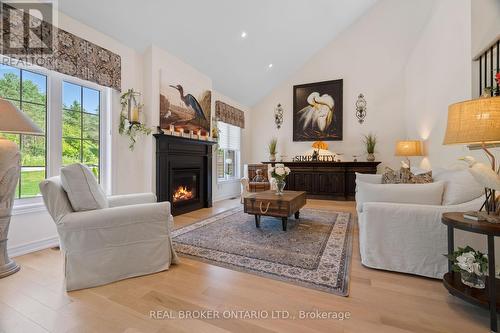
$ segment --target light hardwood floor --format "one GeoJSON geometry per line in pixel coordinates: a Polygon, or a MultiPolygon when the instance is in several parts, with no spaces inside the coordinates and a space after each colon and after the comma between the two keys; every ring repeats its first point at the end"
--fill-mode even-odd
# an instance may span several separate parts
{"type": "MultiPolygon", "coordinates": [[[[100,287],[67,293],[63,290],[62,261],[59,251],[50,249],[15,258],[23,266],[19,273],[0,280],[0,331],[9,333],[16,332],[159,332],[369,332],[489,332],[487,312],[467,304],[448,294],[440,281],[365,268],[360,262],[356,230],[351,268],[349,297],[342,297],[244,273],[234,271],[181,257],[182,262],[165,272],[126,280],[100,287]],[[293,314],[301,310],[350,311],[351,318],[343,321],[333,320],[248,320],[172,319],[156,320],[150,318],[150,310],[211,310],[286,310],[293,314]]],[[[213,208],[201,210],[174,218],[177,227],[239,205],[239,200],[228,200],[214,204],[213,208]]],[[[354,212],[354,203],[315,200],[309,200],[307,207],[354,212]]]]}

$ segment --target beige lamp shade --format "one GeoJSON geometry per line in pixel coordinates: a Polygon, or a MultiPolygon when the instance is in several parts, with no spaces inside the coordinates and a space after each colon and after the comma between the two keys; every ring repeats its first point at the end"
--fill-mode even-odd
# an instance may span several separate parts
{"type": "Polygon", "coordinates": [[[396,150],[395,155],[398,156],[423,156],[422,143],[420,140],[406,140],[404,141],[397,141],[396,146],[396,150]]]}
{"type": "Polygon", "coordinates": [[[456,144],[469,144],[496,143],[500,142],[500,97],[493,97],[489,98],[481,98],[453,104],[449,106],[447,126],[444,142],[445,145],[456,144]]]}
{"type": "Polygon", "coordinates": [[[41,135],[44,133],[28,116],[9,101],[0,98],[0,132],[15,133],[24,134],[41,135]]]}

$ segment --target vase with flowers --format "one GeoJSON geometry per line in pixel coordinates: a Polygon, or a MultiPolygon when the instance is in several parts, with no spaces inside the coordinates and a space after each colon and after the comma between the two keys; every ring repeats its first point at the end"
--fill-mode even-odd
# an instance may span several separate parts
{"type": "Polygon", "coordinates": [[[286,184],[285,180],[288,175],[290,174],[290,169],[283,164],[281,163],[277,163],[273,168],[272,166],[270,170],[271,172],[271,176],[275,179],[277,188],[276,190],[276,194],[279,195],[283,195],[284,188],[286,184]]]}
{"type": "Polygon", "coordinates": [[[460,273],[462,283],[470,287],[480,289],[484,289],[485,287],[486,273],[488,269],[488,259],[487,255],[475,250],[469,246],[464,247],[466,248],[460,248],[452,254],[447,256],[449,260],[453,263],[452,268],[454,272],[460,273]]]}

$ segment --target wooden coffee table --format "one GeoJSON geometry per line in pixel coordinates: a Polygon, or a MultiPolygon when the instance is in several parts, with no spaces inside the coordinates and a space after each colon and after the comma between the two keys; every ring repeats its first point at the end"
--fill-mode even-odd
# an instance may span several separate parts
{"type": "Polygon", "coordinates": [[[296,219],[299,219],[300,210],[306,203],[306,192],[298,191],[284,191],[283,195],[277,195],[275,190],[266,191],[254,193],[244,198],[244,212],[255,216],[256,227],[260,228],[260,216],[269,216],[281,218],[283,231],[287,231],[287,225],[288,217],[294,214],[296,219]]]}

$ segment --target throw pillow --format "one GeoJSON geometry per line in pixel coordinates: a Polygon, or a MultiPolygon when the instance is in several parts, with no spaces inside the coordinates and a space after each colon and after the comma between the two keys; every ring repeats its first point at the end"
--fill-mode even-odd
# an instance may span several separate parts
{"type": "Polygon", "coordinates": [[[394,170],[389,167],[385,167],[385,170],[383,174],[382,175],[382,184],[397,184],[401,183],[399,174],[394,170]]]}
{"type": "Polygon", "coordinates": [[[428,172],[415,175],[416,174],[411,173],[409,182],[413,184],[418,184],[431,183],[433,182],[432,171],[428,171],[428,172]]]}
{"type": "Polygon", "coordinates": [[[383,175],[382,176],[382,184],[415,184],[432,183],[433,181],[432,175],[432,171],[424,173],[416,174],[412,173],[409,168],[402,167],[399,172],[394,170],[387,166],[383,175]]]}
{"type": "Polygon", "coordinates": [[[484,194],[484,188],[478,183],[475,180],[468,169],[452,170],[441,169],[441,170],[435,172],[434,177],[435,181],[443,181],[445,185],[445,189],[443,195],[443,205],[454,205],[468,202],[477,198],[484,194]]]}
{"type": "Polygon", "coordinates": [[[426,184],[371,184],[360,182],[358,185],[358,191],[356,199],[357,209],[360,213],[363,209],[363,204],[369,202],[378,202],[399,203],[429,205],[441,205],[444,186],[444,182],[437,182],[426,184]]]}
{"type": "Polygon", "coordinates": [[[382,174],[367,174],[355,172],[356,178],[356,182],[360,182],[359,181],[367,183],[380,184],[382,183],[382,174]]]}
{"type": "Polygon", "coordinates": [[[77,163],[61,168],[61,185],[66,192],[69,200],[75,212],[92,210],[106,208],[108,207],[107,197],[91,171],[84,165],[80,163],[77,163]]]}

